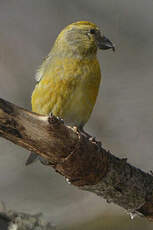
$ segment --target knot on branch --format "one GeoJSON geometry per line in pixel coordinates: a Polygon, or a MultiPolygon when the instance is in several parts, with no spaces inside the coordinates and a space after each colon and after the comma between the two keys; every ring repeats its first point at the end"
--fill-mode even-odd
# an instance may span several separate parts
{"type": "Polygon", "coordinates": [[[69,181],[71,183],[78,186],[91,185],[97,184],[106,174],[108,170],[108,158],[103,150],[99,145],[99,142],[93,141],[88,139],[82,135],[79,135],[79,141],[78,141],[73,149],[70,154],[64,158],[63,158],[61,162],[56,164],[56,170],[66,177],[69,181]],[[95,155],[95,151],[97,152],[95,155]]]}

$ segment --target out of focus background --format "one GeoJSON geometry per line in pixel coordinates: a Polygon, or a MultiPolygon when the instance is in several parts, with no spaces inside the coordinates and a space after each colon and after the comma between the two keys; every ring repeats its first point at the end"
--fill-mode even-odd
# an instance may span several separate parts
{"type": "MultiPolygon", "coordinates": [[[[76,1],[72,0],[25,0],[0,0],[0,97],[1,97],[27,109],[31,109],[30,99],[32,91],[35,85],[34,75],[36,70],[41,63],[43,58],[47,55],[57,35],[63,27],[73,22],[80,20],[88,20],[97,24],[116,45],[116,52],[104,51],[98,53],[103,76],[103,80],[97,102],[91,118],[86,126],[86,130],[103,142],[104,146],[115,154],[120,157],[127,157],[129,162],[138,167],[148,172],[153,169],[153,12],[153,1],[127,0],[129,1],[117,0],[93,0],[76,1]]],[[[148,230],[153,228],[152,224],[141,218],[137,217],[132,221],[126,211],[112,204],[108,204],[102,199],[91,193],[81,191],[65,182],[64,178],[56,173],[51,169],[43,166],[38,162],[28,167],[25,167],[25,161],[28,155],[27,151],[3,139],[0,139],[0,200],[3,200],[8,208],[30,213],[35,213],[42,212],[45,218],[55,224],[57,229],[96,230],[102,229],[109,230],[129,230],[144,229],[148,230]]]]}

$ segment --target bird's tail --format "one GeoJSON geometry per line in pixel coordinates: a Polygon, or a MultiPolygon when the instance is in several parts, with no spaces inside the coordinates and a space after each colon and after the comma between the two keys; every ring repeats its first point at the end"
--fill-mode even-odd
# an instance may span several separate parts
{"type": "Polygon", "coordinates": [[[26,161],[25,164],[27,166],[33,163],[37,160],[39,159],[39,157],[36,153],[32,152],[31,152],[26,161]]]}

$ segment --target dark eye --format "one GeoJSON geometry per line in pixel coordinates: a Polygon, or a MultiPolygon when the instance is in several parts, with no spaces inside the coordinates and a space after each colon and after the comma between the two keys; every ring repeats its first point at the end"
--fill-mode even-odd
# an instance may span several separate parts
{"type": "Polygon", "coordinates": [[[91,34],[95,34],[96,32],[96,30],[95,29],[91,29],[90,32],[91,34]]]}

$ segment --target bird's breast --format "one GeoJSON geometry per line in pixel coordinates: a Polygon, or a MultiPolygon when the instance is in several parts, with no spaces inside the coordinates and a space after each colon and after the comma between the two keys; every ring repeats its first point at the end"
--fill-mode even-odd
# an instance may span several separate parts
{"type": "Polygon", "coordinates": [[[59,116],[69,123],[73,124],[77,126],[84,125],[88,120],[95,104],[98,93],[101,78],[100,67],[97,59],[84,59],[84,60],[64,58],[64,60],[58,58],[49,65],[47,70],[45,70],[41,80],[36,86],[33,92],[32,97],[32,111],[42,114],[47,114],[51,111],[55,116],[59,116]]]}

